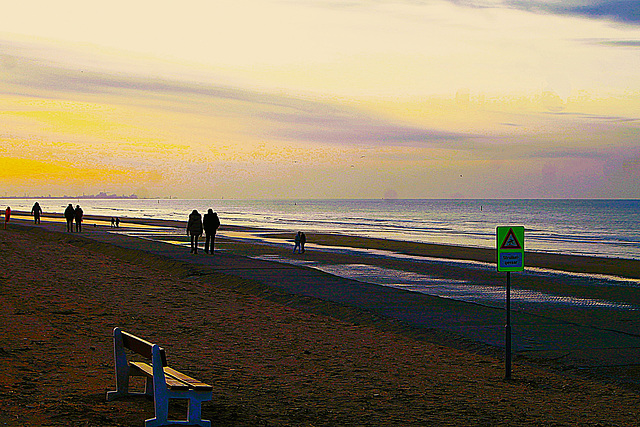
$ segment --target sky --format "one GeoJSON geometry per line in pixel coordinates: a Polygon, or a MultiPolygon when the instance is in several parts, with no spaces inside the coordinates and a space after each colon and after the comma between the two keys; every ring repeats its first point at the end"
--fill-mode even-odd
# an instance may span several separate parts
{"type": "Polygon", "coordinates": [[[269,199],[384,198],[640,198],[640,2],[627,0],[256,0],[113,1],[109,2],[23,0],[4,5],[0,20],[0,196],[90,195],[102,192],[150,197],[269,199]]]}

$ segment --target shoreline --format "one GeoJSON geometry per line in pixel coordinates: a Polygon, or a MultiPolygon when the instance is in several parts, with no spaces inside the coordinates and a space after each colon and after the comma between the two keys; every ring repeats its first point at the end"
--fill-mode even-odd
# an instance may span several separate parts
{"type": "MultiPolygon", "coordinates": [[[[152,218],[186,221],[188,214],[195,208],[204,213],[208,208],[215,207],[223,223],[285,231],[298,230],[417,242],[490,249],[494,249],[496,225],[526,225],[525,249],[532,252],[620,259],[640,260],[640,222],[635,214],[640,207],[640,200],[489,200],[485,206],[476,200],[422,200],[391,202],[376,200],[335,200],[296,202],[272,200],[210,200],[206,199],[168,200],[165,204],[161,200],[115,201],[103,199],[81,205],[87,214],[110,216],[152,218]]],[[[30,211],[34,201],[6,202],[16,210],[30,211]]],[[[45,212],[61,213],[65,207],[55,203],[42,206],[45,212]]]]}
{"type": "MultiPolygon", "coordinates": [[[[495,249],[432,243],[425,243],[327,233],[318,233],[308,232],[307,242],[325,246],[334,246],[363,249],[373,249],[430,258],[439,258],[446,260],[474,261],[492,264],[496,263],[496,253],[495,249]]],[[[640,279],[640,260],[597,256],[560,254],[544,252],[525,251],[525,266],[574,273],[593,274],[635,279],[640,279]]],[[[152,227],[162,227],[185,228],[187,221],[148,218],[120,217],[123,223],[152,227]]],[[[234,231],[259,233],[265,237],[282,238],[289,235],[292,241],[295,232],[275,229],[230,225],[223,224],[219,231],[234,231]]],[[[110,217],[98,215],[85,215],[83,222],[92,221],[101,221],[109,223],[110,217]]],[[[42,219],[63,219],[62,214],[44,213],[42,219]]],[[[12,215],[31,217],[30,212],[20,211],[12,211],[12,215]]]]}

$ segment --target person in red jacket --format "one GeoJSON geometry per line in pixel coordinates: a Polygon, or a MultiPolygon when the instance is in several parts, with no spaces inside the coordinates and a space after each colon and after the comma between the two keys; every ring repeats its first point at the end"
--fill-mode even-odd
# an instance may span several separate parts
{"type": "Polygon", "coordinates": [[[7,223],[8,223],[10,219],[11,211],[10,207],[7,207],[5,211],[5,216],[4,229],[8,228],[7,227],[7,223]]]}

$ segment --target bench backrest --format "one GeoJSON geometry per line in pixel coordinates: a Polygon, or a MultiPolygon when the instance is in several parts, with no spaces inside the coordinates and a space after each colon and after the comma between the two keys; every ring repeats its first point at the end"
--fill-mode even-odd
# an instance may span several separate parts
{"type": "MultiPolygon", "coordinates": [[[[128,349],[148,359],[152,359],[152,348],[153,344],[147,341],[129,333],[121,331],[123,346],[128,349]]],[[[165,367],[167,366],[166,355],[164,348],[160,348],[160,356],[162,360],[162,366],[165,367]]]]}

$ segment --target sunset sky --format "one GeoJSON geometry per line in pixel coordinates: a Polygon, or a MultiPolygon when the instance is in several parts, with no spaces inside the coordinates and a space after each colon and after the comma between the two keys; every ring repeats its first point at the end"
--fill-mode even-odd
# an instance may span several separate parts
{"type": "Polygon", "coordinates": [[[640,2],[628,0],[193,0],[173,1],[113,0],[109,2],[23,0],[3,5],[0,30],[0,195],[72,195],[104,192],[152,197],[213,198],[640,198],[640,2]]]}

